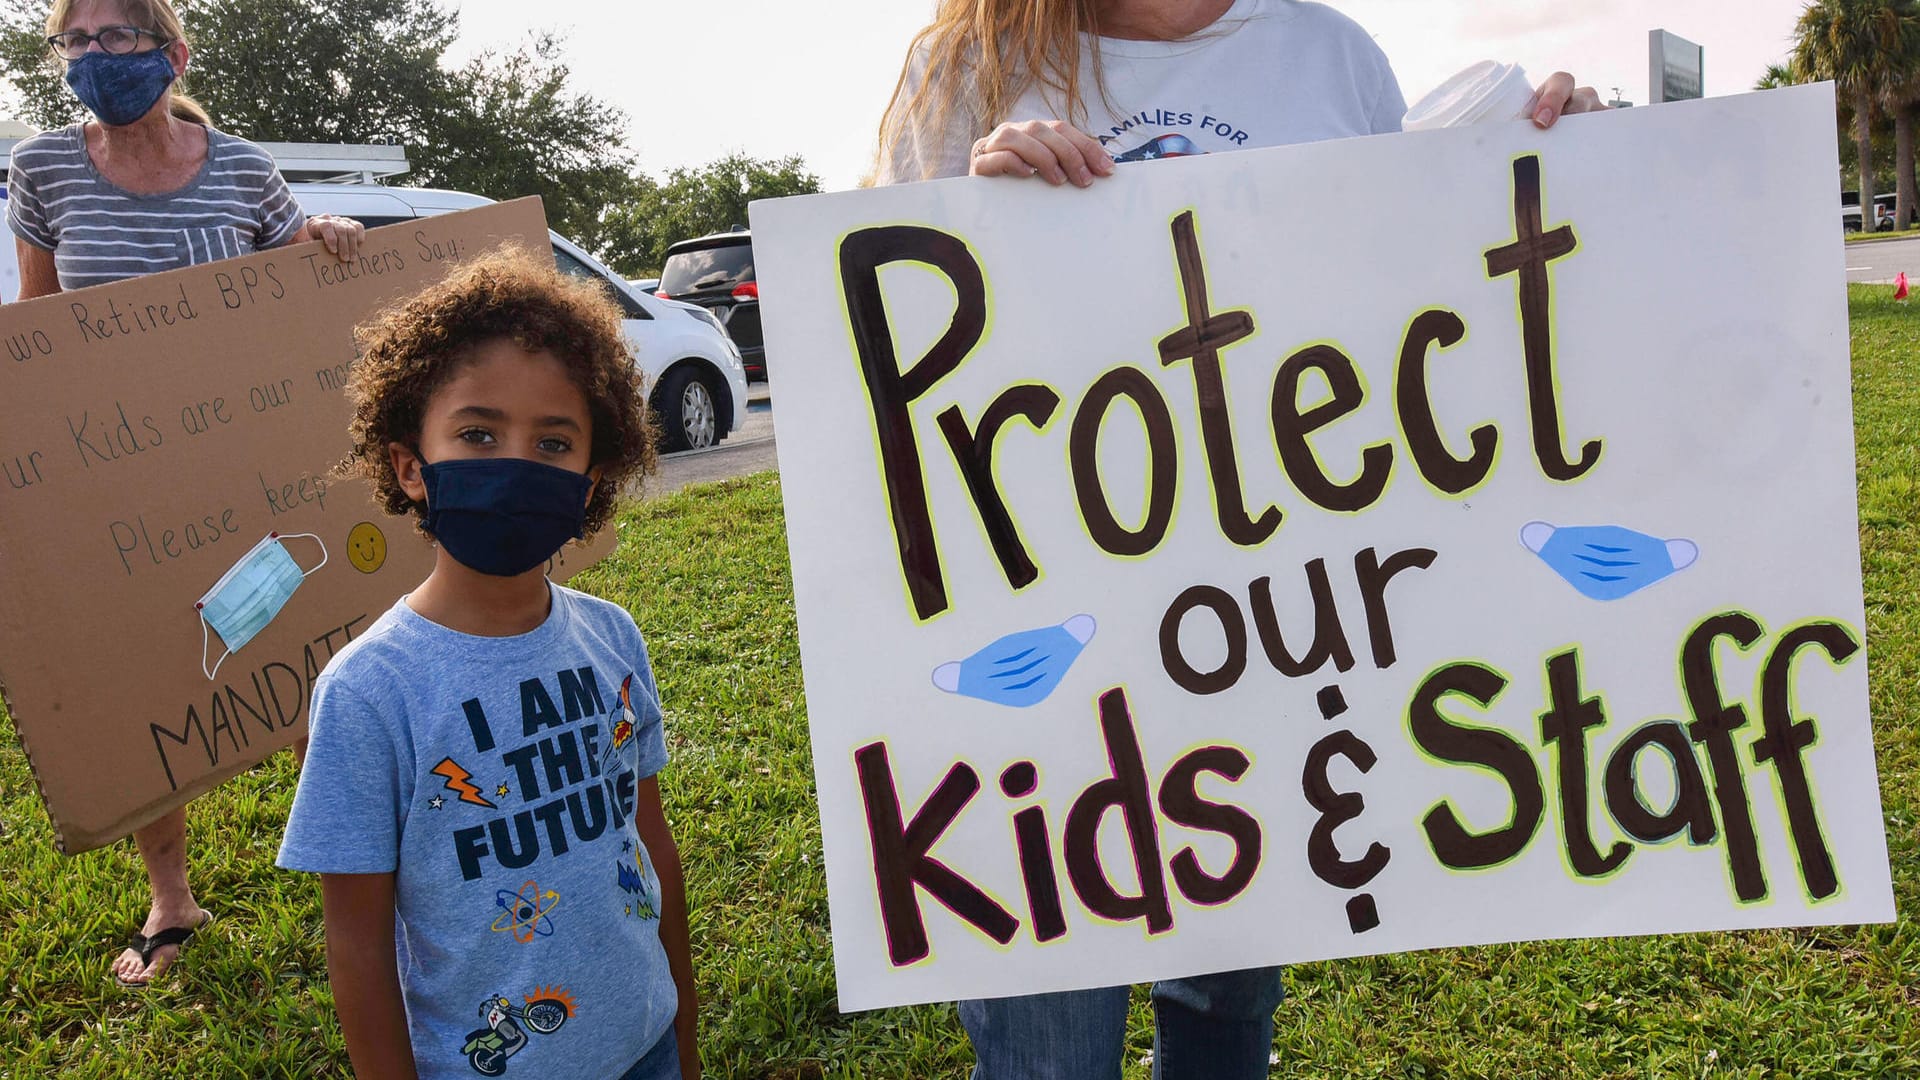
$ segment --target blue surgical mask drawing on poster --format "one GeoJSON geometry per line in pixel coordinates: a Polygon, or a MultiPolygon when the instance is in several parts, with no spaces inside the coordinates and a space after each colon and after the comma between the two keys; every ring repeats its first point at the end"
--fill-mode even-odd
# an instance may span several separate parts
{"type": "Polygon", "coordinates": [[[240,558],[195,604],[203,630],[203,673],[212,681],[224,660],[245,646],[276,617],[305,578],[325,566],[328,556],[323,541],[315,534],[289,534],[285,539],[308,538],[321,548],[321,561],[310,570],[303,571],[284,546],[281,534],[271,533],[240,558]],[[207,665],[208,632],[210,628],[228,648],[210,669],[207,665]]]}
{"type": "Polygon", "coordinates": [[[1042,703],[1058,685],[1098,629],[1094,617],[1082,614],[1056,625],[1006,635],[962,661],[944,663],[931,674],[934,685],[943,691],[1010,707],[1023,708],[1042,703]]]}
{"type": "Polygon", "coordinates": [[[1695,564],[1701,550],[1693,541],[1682,539],[1665,540],[1619,526],[1583,526],[1557,527],[1549,523],[1535,521],[1521,529],[1521,543],[1582,594],[1594,600],[1607,601],[1622,599],[1695,564]]]}

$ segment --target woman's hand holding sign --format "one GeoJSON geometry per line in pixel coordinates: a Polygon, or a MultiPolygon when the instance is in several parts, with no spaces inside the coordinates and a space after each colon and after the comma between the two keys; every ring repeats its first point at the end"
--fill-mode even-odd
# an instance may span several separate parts
{"type": "Polygon", "coordinates": [[[1069,181],[1082,188],[1092,185],[1095,176],[1112,175],[1114,162],[1097,140],[1062,120],[1032,120],[1003,123],[972,145],[970,175],[1030,177],[1038,175],[1055,187],[1069,181]]]}
{"type": "Polygon", "coordinates": [[[324,243],[328,251],[343,262],[351,262],[357,254],[366,230],[362,223],[352,218],[338,215],[310,215],[292,242],[319,240],[324,243]]]}
{"type": "Polygon", "coordinates": [[[1561,115],[1607,110],[1608,106],[1602,102],[1596,90],[1591,86],[1576,87],[1576,80],[1570,73],[1556,72],[1537,88],[1534,104],[1528,113],[1536,126],[1544,130],[1553,127],[1561,115]]]}

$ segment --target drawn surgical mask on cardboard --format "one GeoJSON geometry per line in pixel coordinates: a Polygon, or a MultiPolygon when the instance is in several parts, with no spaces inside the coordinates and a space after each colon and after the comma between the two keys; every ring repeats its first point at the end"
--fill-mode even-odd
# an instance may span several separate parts
{"type": "Polygon", "coordinates": [[[195,604],[203,629],[203,671],[211,681],[226,658],[241,649],[277,616],[302,582],[326,564],[328,556],[324,543],[317,534],[290,534],[285,538],[310,538],[320,547],[322,560],[310,570],[303,571],[283,545],[281,533],[272,532],[240,558],[195,604]],[[228,650],[208,669],[207,664],[208,628],[226,644],[228,650]]]}

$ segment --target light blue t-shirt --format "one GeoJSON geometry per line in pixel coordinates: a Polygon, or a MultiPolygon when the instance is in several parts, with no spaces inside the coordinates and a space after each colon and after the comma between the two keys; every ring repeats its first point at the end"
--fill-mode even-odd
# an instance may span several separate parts
{"type": "Polygon", "coordinates": [[[677,996],[659,934],[659,883],[632,820],[637,785],[667,762],[657,693],[642,637],[630,616],[616,605],[555,585],[549,618],[527,635],[482,638],[449,630],[415,614],[403,599],[333,659],[315,685],[309,749],[278,861],[283,868],[321,873],[395,873],[398,963],[415,1059],[422,1080],[522,1072],[530,1076],[606,1080],[634,1064],[660,1039],[675,1018],[677,996]]]}

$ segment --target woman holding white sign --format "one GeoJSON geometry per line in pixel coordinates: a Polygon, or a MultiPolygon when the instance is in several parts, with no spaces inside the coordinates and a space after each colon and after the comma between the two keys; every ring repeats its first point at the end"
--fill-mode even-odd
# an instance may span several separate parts
{"type": "MultiPolygon", "coordinates": [[[[46,24],[49,48],[64,62],[65,80],[96,120],[37,135],[16,145],[8,177],[7,217],[17,242],[22,300],[242,255],[301,241],[320,240],[343,262],[355,257],[364,228],[349,218],[304,215],[269,155],[257,145],[216,130],[202,107],[175,89],[191,58],[182,25],[168,0],[56,0],[46,24]]],[[[149,879],[151,902],[147,919],[112,967],[114,978],[126,987],[145,986],[165,971],[187,939],[213,917],[197,903],[188,881],[184,810],[175,810],[134,834],[149,879]]]]}
{"type": "MultiPolygon", "coordinates": [[[[887,184],[960,175],[1030,177],[1088,187],[1128,162],[1400,131],[1407,110],[1396,76],[1369,34],[1327,6],[1295,0],[941,0],[934,21],[916,39],[881,126],[876,183],[887,184]]],[[[1109,988],[960,1003],[960,1016],[976,1050],[975,1080],[1105,1080],[1119,1077],[1130,988],[1109,988]]],[[[1224,1080],[1267,1076],[1274,1029],[1272,1015],[1283,995],[1278,967],[1160,981],[1152,989],[1156,1023],[1153,1075],[1158,1078],[1224,1080]]],[[[1547,129],[1564,113],[1603,109],[1597,93],[1558,72],[1524,99],[1518,114],[1547,129]]]]}

